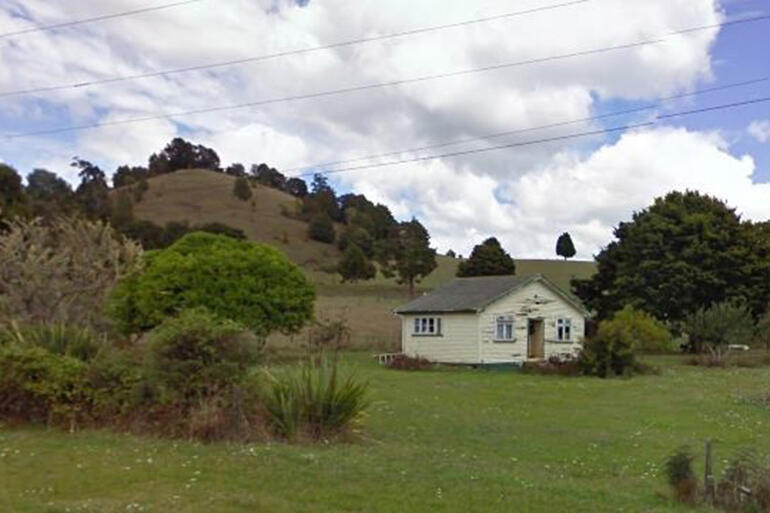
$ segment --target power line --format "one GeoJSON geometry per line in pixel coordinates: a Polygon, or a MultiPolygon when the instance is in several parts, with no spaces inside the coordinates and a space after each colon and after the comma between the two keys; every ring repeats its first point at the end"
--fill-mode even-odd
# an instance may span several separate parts
{"type": "Polygon", "coordinates": [[[185,0],[172,3],[120,12],[111,14],[102,15],[89,18],[64,22],[56,24],[33,27],[12,32],[9,32],[0,34],[0,39],[36,32],[53,30],[105,20],[134,15],[161,10],[199,2],[204,0],[185,0]]]}
{"type": "Polygon", "coordinates": [[[749,105],[770,102],[770,96],[754,99],[679,112],[656,116],[656,120],[642,123],[630,124],[609,128],[538,139],[528,141],[511,143],[484,148],[473,149],[411,158],[393,161],[337,169],[333,170],[299,174],[295,177],[312,176],[316,174],[326,175],[368,169],[446,158],[475,154],[511,148],[528,146],[610,133],[653,126],[660,120],[728,109],[749,105]]]}
{"type": "Polygon", "coordinates": [[[603,119],[652,110],[661,106],[665,103],[673,100],[696,96],[703,94],[731,89],[764,82],[770,81],[770,75],[759,78],[712,87],[660,98],[658,102],[643,106],[606,113],[594,116],[557,122],[536,126],[511,130],[439,143],[353,158],[344,160],[333,161],[285,169],[283,171],[287,173],[298,171],[327,167],[369,160],[425,150],[491,139],[550,128],[554,128],[603,119]]]}
{"type": "Polygon", "coordinates": [[[137,123],[162,119],[172,119],[185,116],[243,109],[272,104],[331,96],[366,90],[428,81],[476,73],[492,71],[583,56],[592,55],[664,42],[666,37],[685,33],[770,19],[770,15],[761,16],[717,24],[690,28],[671,32],[657,39],[576,52],[552,56],[445,73],[351,87],[306,94],[289,96],[231,105],[204,108],[167,114],[161,114],[81,125],[3,135],[4,140],[9,140],[26,137],[52,134],[137,123]]]}
{"type": "Polygon", "coordinates": [[[55,91],[67,89],[74,89],[121,82],[183,73],[225,67],[274,59],[294,55],[302,54],[391,39],[487,22],[497,20],[521,16],[583,4],[594,0],[573,0],[566,2],[525,10],[506,13],[447,24],[431,26],[383,35],[362,38],[301,49],[289,50],[280,52],[206,64],[163,70],[154,71],[75,83],[1,92],[0,97],[14,96],[55,91]]]}

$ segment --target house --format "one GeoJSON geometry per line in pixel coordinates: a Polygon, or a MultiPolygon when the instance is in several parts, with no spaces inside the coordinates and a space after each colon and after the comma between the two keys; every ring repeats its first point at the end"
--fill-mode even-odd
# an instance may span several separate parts
{"type": "Polygon", "coordinates": [[[402,352],[409,356],[425,358],[433,362],[472,364],[520,363],[529,360],[545,359],[555,355],[564,356],[576,354],[582,346],[587,311],[578,300],[541,275],[521,276],[499,276],[459,278],[396,309],[402,321],[402,352]]]}

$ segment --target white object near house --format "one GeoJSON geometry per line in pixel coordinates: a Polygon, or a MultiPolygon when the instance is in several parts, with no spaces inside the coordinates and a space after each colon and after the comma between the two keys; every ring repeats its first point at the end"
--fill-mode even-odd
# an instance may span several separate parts
{"type": "Polygon", "coordinates": [[[480,364],[519,363],[557,356],[566,357],[575,356],[581,348],[588,312],[578,300],[540,274],[525,277],[505,276],[459,278],[396,309],[402,321],[402,352],[407,355],[442,363],[480,364]]]}

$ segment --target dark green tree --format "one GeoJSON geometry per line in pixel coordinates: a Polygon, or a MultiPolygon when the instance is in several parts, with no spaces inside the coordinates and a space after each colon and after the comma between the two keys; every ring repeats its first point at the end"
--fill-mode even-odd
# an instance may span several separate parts
{"type": "Polygon", "coordinates": [[[303,198],[308,195],[308,188],[306,183],[303,179],[294,177],[296,178],[289,178],[286,183],[286,192],[298,198],[303,198]]]}
{"type": "Polygon", "coordinates": [[[331,244],[335,242],[335,232],[333,224],[331,220],[327,215],[319,214],[314,217],[308,227],[308,235],[310,239],[321,242],[331,244]]]}
{"type": "Polygon", "coordinates": [[[27,185],[26,192],[30,202],[32,216],[49,220],[58,215],[67,215],[72,214],[75,208],[74,194],[69,184],[54,173],[43,169],[36,169],[31,173],[27,175],[27,185]]]}
{"type": "Polygon", "coordinates": [[[376,277],[376,268],[367,258],[363,251],[355,244],[350,244],[345,251],[342,259],[338,265],[338,273],[342,276],[343,282],[355,282],[361,280],[368,280],[376,277]]]}
{"type": "Polygon", "coordinates": [[[187,235],[166,249],[146,254],[144,269],[121,282],[113,292],[110,303],[110,312],[120,329],[127,334],[138,333],[151,329],[184,309],[203,307],[220,318],[233,320],[246,326],[259,336],[264,337],[275,331],[291,333],[300,329],[312,318],[315,296],[315,291],[300,269],[281,252],[269,246],[238,240],[225,236],[196,232],[187,235]]]}
{"type": "Polygon", "coordinates": [[[213,149],[200,145],[196,145],[178,137],[172,140],[160,153],[154,154],[150,157],[148,166],[150,175],[156,175],[168,173],[183,169],[206,169],[214,171],[220,171],[220,160],[218,155],[213,149]]]}
{"type": "Polygon", "coordinates": [[[492,276],[499,275],[510,275],[515,274],[515,263],[511,256],[505,252],[499,242],[495,237],[491,237],[473,248],[471,255],[468,260],[460,262],[457,273],[458,277],[492,276]]]}
{"type": "Polygon", "coordinates": [[[687,191],[671,193],[654,201],[653,205],[633,215],[632,221],[620,223],[614,232],[616,239],[597,255],[598,273],[588,280],[573,280],[573,290],[590,309],[595,311],[600,319],[604,319],[627,304],[646,311],[663,321],[683,321],[689,314],[713,304],[733,299],[750,300],[755,306],[754,314],[758,315],[768,302],[767,277],[760,276],[763,266],[753,254],[748,230],[735,212],[721,201],[700,193],[687,191]]]}
{"type": "Polygon", "coordinates": [[[246,177],[247,175],[245,168],[242,163],[233,163],[225,169],[225,173],[232,176],[237,177],[246,177]]]}
{"type": "Polygon", "coordinates": [[[576,252],[573,242],[569,233],[565,232],[558,238],[556,246],[556,254],[562,257],[566,260],[575,256],[576,252]]]}
{"type": "Polygon", "coordinates": [[[239,177],[235,179],[233,186],[233,193],[235,197],[243,201],[248,201],[252,196],[252,191],[248,179],[244,177],[239,177]]]}
{"type": "Polygon", "coordinates": [[[80,170],[78,175],[81,179],[81,182],[75,193],[76,200],[85,216],[92,219],[100,219],[104,220],[109,219],[111,212],[111,203],[109,193],[109,187],[107,183],[105,173],[97,166],[88,161],[75,157],[70,165],[80,170]]]}
{"type": "Polygon", "coordinates": [[[377,246],[377,257],[385,276],[398,276],[399,283],[407,285],[410,297],[414,297],[416,283],[429,274],[437,267],[436,256],[436,251],[430,247],[430,237],[428,232],[419,221],[413,219],[408,222],[402,222],[392,228],[390,238],[377,246]]]}
{"type": "Polygon", "coordinates": [[[0,229],[2,229],[5,221],[20,214],[25,214],[27,209],[27,198],[22,183],[21,177],[15,169],[5,164],[0,163],[0,229]]]}
{"type": "Polygon", "coordinates": [[[118,167],[112,177],[113,187],[117,188],[132,185],[148,178],[149,172],[147,168],[140,166],[133,166],[123,165],[118,167]]]}
{"type": "Polygon", "coordinates": [[[111,223],[115,228],[122,231],[123,228],[129,226],[134,219],[133,206],[133,200],[130,191],[126,190],[121,190],[116,193],[114,204],[112,208],[111,223]]]}
{"type": "Polygon", "coordinates": [[[364,253],[367,258],[371,258],[374,254],[374,241],[368,231],[361,227],[354,225],[347,225],[339,237],[337,243],[339,249],[344,251],[351,245],[355,245],[364,253]]]}

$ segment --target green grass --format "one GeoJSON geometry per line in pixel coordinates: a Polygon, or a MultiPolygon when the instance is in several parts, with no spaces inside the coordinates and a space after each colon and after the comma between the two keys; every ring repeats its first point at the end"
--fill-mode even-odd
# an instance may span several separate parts
{"type": "Polygon", "coordinates": [[[714,441],[717,465],[740,448],[751,447],[763,455],[770,454],[770,409],[736,398],[742,394],[759,394],[770,386],[770,369],[706,369],[682,366],[676,357],[655,358],[666,366],[662,375],[619,380],[533,376],[514,372],[458,369],[408,373],[380,369],[362,354],[350,354],[348,358],[371,383],[373,403],[363,422],[363,439],[355,443],[320,445],[204,445],[139,438],[102,432],[67,433],[37,429],[0,429],[0,511],[46,513],[71,511],[114,512],[136,511],[213,512],[512,512],[647,512],[692,511],[671,503],[661,469],[665,457],[683,443],[698,449],[708,438],[714,441]]]}

